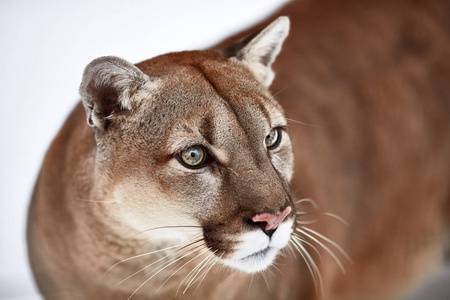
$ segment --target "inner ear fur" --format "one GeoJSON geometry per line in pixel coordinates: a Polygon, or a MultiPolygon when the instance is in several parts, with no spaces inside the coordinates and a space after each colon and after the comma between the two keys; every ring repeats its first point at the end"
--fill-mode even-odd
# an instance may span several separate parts
{"type": "Polygon", "coordinates": [[[281,49],[283,43],[289,32],[290,22],[288,17],[282,16],[277,19],[262,30],[258,31],[243,39],[229,46],[223,50],[226,55],[232,59],[236,59],[244,63],[253,73],[258,80],[268,88],[272,82],[274,77],[274,73],[271,67],[281,49]]]}
{"type": "Polygon", "coordinates": [[[83,105],[86,111],[88,125],[101,131],[106,130],[108,124],[116,113],[125,110],[131,110],[134,104],[140,100],[138,95],[143,86],[150,82],[149,77],[132,64],[120,58],[111,56],[99,58],[88,64],[84,71],[82,82],[79,91],[83,105]]]}

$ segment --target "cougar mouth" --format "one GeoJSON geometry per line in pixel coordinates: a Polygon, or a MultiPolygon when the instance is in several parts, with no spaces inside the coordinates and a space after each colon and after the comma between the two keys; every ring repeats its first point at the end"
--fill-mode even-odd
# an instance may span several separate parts
{"type": "Polygon", "coordinates": [[[265,248],[253,254],[247,256],[241,259],[241,260],[245,260],[255,258],[263,258],[272,248],[268,246],[268,247],[265,248]]]}
{"type": "Polygon", "coordinates": [[[235,246],[234,253],[230,256],[222,260],[224,264],[249,273],[259,272],[269,267],[274,262],[277,255],[282,248],[286,246],[290,238],[292,231],[293,220],[291,219],[282,223],[273,234],[272,237],[267,236],[262,230],[253,231],[241,235],[239,243],[235,246]]]}

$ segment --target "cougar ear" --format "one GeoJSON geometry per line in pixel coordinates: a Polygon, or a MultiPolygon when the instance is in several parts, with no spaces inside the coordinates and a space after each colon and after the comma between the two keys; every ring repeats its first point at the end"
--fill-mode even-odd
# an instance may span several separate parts
{"type": "Polygon", "coordinates": [[[288,17],[282,16],[274,21],[264,29],[249,36],[235,43],[223,50],[228,57],[233,57],[241,61],[247,65],[261,83],[263,83],[267,88],[272,83],[274,76],[271,66],[275,60],[281,49],[283,43],[289,32],[290,22],[288,17]]]}
{"type": "Polygon", "coordinates": [[[82,82],[79,91],[87,116],[87,121],[90,126],[103,132],[116,113],[125,110],[131,110],[136,102],[140,100],[139,95],[144,86],[150,82],[150,78],[131,63],[116,57],[109,56],[99,58],[88,64],[84,71],[82,82]]]}

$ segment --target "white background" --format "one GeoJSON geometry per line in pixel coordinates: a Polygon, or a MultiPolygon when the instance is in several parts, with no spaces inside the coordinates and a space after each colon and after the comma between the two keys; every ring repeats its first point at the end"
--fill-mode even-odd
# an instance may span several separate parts
{"type": "Polygon", "coordinates": [[[263,19],[287,0],[228,0],[224,1],[200,0],[97,1],[89,0],[66,1],[50,0],[33,1],[15,0],[0,0],[0,95],[1,99],[0,124],[0,173],[0,299],[39,299],[36,295],[27,261],[25,237],[26,216],[29,200],[45,151],[70,111],[78,100],[78,88],[84,67],[93,59],[106,55],[116,55],[134,63],[166,52],[205,48],[263,19]]]}

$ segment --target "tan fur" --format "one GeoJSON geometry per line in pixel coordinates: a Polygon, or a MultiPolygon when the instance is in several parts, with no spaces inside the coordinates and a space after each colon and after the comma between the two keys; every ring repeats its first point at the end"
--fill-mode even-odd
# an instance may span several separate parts
{"type": "MultiPolygon", "coordinates": [[[[101,58],[88,66],[80,89],[85,110],[80,102],[48,150],[34,193],[29,216],[28,236],[30,259],[40,290],[47,299],[127,299],[135,289],[149,277],[135,276],[118,285],[114,284],[162,257],[163,252],[130,260],[108,269],[123,259],[179,244],[198,233],[205,241],[201,246],[219,249],[224,259],[232,254],[241,235],[252,231],[241,221],[263,210],[278,214],[286,204],[305,198],[312,198],[321,207],[315,208],[306,200],[298,203],[285,222],[295,219],[295,212],[313,213],[297,216],[296,221],[318,221],[307,226],[334,240],[347,251],[354,263],[349,263],[334,246],[318,238],[336,253],[346,270],[345,276],[333,258],[312,239],[305,237],[321,252],[322,260],[308,244],[304,244],[318,264],[323,280],[323,296],[315,288],[309,271],[301,257],[278,256],[273,273],[231,276],[229,267],[214,266],[194,295],[195,285],[183,295],[184,285],[177,296],[183,299],[399,299],[442,264],[444,252],[443,236],[449,219],[450,111],[450,50],[448,4],[443,1],[313,1],[293,3],[277,14],[291,16],[291,33],[274,65],[276,76],[271,88],[289,120],[289,135],[284,130],[282,144],[272,154],[264,149],[263,142],[271,127],[285,125],[284,112],[266,89],[271,80],[271,65],[277,53],[276,46],[272,56],[257,60],[268,53],[249,50],[255,40],[238,42],[229,48],[229,40],[215,50],[166,54],[133,66],[119,58],[101,58]],[[187,170],[173,156],[193,143],[206,145],[216,159],[206,170],[187,170]],[[96,85],[90,85],[92,76],[98,75],[96,67],[108,71],[96,85]],[[316,211],[335,213],[347,221],[348,227],[331,217],[316,211]],[[295,172],[292,180],[292,147],[295,154],[295,172]],[[162,226],[187,226],[144,231],[162,226]]],[[[147,282],[131,299],[168,299],[174,297],[179,284],[210,250],[180,270],[155,294],[171,273],[170,268],[147,282]]],[[[279,19],[269,32],[283,32],[285,19],[279,19]]],[[[269,39],[279,45],[285,36],[275,34],[269,39]]]]}

